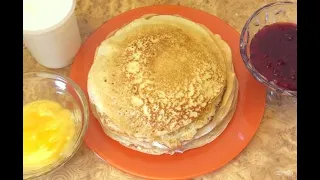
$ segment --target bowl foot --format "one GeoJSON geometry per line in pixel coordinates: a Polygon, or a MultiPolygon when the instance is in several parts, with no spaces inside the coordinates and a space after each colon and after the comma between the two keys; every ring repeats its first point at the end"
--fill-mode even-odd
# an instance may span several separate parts
{"type": "Polygon", "coordinates": [[[292,96],[286,95],[282,93],[279,93],[270,89],[268,89],[267,92],[267,105],[279,105],[284,106],[290,104],[296,104],[297,102],[297,98],[292,96]]]}

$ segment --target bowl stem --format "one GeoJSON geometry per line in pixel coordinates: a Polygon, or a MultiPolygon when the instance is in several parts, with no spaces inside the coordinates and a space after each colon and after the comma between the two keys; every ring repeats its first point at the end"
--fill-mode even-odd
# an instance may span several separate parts
{"type": "Polygon", "coordinates": [[[297,99],[296,98],[291,96],[285,95],[282,93],[277,92],[269,88],[267,90],[267,104],[270,105],[275,105],[273,104],[280,105],[284,105],[288,103],[289,100],[290,104],[295,104],[297,103],[297,99]]]}

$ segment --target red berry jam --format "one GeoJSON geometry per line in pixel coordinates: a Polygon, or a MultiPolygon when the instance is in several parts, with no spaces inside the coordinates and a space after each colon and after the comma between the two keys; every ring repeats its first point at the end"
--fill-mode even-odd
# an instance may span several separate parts
{"type": "Polygon", "coordinates": [[[250,59],[252,64],[257,71],[265,77],[268,81],[272,81],[280,87],[288,90],[295,91],[297,90],[297,30],[297,25],[292,23],[275,23],[270,25],[264,26],[261,30],[256,33],[251,41],[250,48],[250,59]]]}

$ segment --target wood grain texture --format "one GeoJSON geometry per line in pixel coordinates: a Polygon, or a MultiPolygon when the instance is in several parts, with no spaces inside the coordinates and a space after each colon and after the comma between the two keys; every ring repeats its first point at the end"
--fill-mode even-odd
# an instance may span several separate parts
{"type": "MultiPolygon", "coordinates": [[[[285,106],[276,104],[267,104],[263,120],[255,136],[245,150],[227,165],[216,171],[201,177],[195,178],[195,180],[293,180],[297,179],[297,133],[296,104],[289,99],[285,106]]],[[[97,28],[110,18],[133,8],[151,5],[162,4],[170,4],[193,7],[217,16],[232,26],[239,32],[247,19],[255,10],[268,3],[273,2],[272,0],[77,0],[76,13],[81,34],[83,41],[97,28]]],[[[64,166],[55,172],[43,177],[37,179],[43,180],[137,180],[142,179],[123,172],[106,163],[97,156],[84,145],[82,146],[75,156],[64,166]]],[[[36,71],[43,71],[56,72],[68,75],[70,67],[57,70],[47,69],[36,62],[28,50],[24,46],[23,51],[23,72],[36,71]]]]}

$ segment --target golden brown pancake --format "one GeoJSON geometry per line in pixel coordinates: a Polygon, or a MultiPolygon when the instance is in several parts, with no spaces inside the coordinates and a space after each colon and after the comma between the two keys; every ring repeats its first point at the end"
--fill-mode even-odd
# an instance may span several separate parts
{"type": "MultiPolygon", "coordinates": [[[[226,102],[224,107],[220,107],[216,114],[211,121],[207,126],[212,126],[213,123],[219,121],[220,118],[220,123],[216,126],[214,126],[214,129],[209,131],[201,137],[196,137],[193,140],[189,141],[178,149],[173,150],[169,150],[166,148],[158,148],[159,144],[155,144],[158,146],[154,146],[155,142],[151,143],[147,143],[137,142],[137,140],[132,138],[123,136],[119,136],[111,132],[106,130],[105,133],[113,139],[117,140],[122,144],[132,149],[140,151],[145,153],[157,155],[166,153],[168,154],[172,154],[176,152],[183,152],[187,150],[199,147],[211,142],[219,136],[227,126],[231,120],[233,116],[234,112],[236,108],[238,92],[238,81],[235,79],[231,95],[226,102]],[[227,113],[223,113],[226,111],[225,107],[228,107],[227,113]]],[[[209,128],[205,127],[203,128],[209,128]]]]}
{"type": "MultiPolygon", "coordinates": [[[[177,152],[181,153],[187,151],[187,150],[197,148],[202,146],[211,142],[219,136],[227,126],[228,124],[231,120],[236,109],[238,92],[238,82],[234,81],[235,85],[233,90],[234,92],[232,96],[234,96],[229,98],[228,103],[229,104],[231,105],[229,111],[225,115],[224,117],[220,117],[216,116],[213,118],[222,118],[223,120],[219,125],[215,126],[213,130],[211,130],[206,134],[200,137],[196,137],[196,138],[188,142],[179,148],[174,150],[161,147],[159,149],[159,144],[155,144],[155,142],[151,143],[147,143],[137,142],[136,139],[133,139],[129,137],[121,136],[117,135],[112,132],[105,129],[105,133],[110,137],[115,140],[119,142],[123,145],[131,149],[135,150],[149,154],[157,155],[166,154],[173,154],[177,152]]],[[[222,114],[218,112],[222,110],[219,110],[218,109],[217,114],[222,114]]],[[[213,122],[215,121],[211,121],[211,123],[213,122]]]]}
{"type": "MultiPolygon", "coordinates": [[[[227,115],[231,107],[234,95],[238,91],[237,86],[237,81],[232,62],[232,57],[231,50],[227,43],[221,39],[220,35],[215,35],[210,32],[206,27],[202,26],[211,36],[215,41],[215,43],[221,51],[223,56],[226,63],[227,73],[227,87],[225,92],[223,95],[222,100],[219,105],[219,109],[217,113],[213,116],[208,117],[211,122],[199,129],[199,126],[194,125],[197,123],[192,123],[185,127],[180,129],[178,132],[176,131],[172,133],[161,136],[161,140],[157,139],[157,142],[168,146],[167,142],[178,142],[180,146],[187,143],[191,140],[203,136],[208,133],[222,122],[227,115]],[[234,88],[236,85],[236,89],[234,88]]],[[[202,121],[197,121],[200,122],[202,121]]]]}
{"type": "Polygon", "coordinates": [[[98,119],[105,133],[126,146],[139,151],[151,154],[171,153],[182,148],[187,144],[207,135],[222,123],[228,124],[223,121],[232,108],[231,102],[237,101],[233,93],[238,92],[237,81],[233,71],[231,51],[228,45],[220,38],[198,24],[180,17],[168,15],[154,15],[137,19],[108,36],[97,49],[94,61],[88,76],[88,93],[94,116],[98,119]],[[210,130],[208,132],[198,133],[205,128],[210,130]]]}

